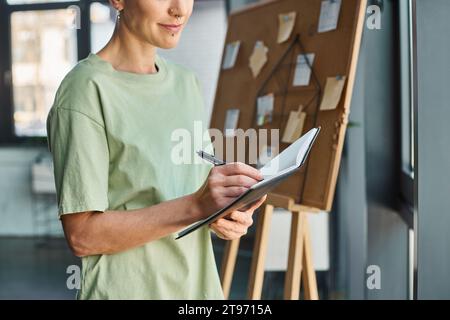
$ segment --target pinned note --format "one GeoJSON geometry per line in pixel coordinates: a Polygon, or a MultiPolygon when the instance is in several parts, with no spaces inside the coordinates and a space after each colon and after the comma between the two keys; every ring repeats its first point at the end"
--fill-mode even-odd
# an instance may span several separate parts
{"type": "Polygon", "coordinates": [[[254,77],[256,78],[259,74],[262,69],[267,62],[268,58],[267,57],[268,49],[264,44],[262,41],[257,41],[255,45],[254,50],[250,58],[249,64],[252,71],[254,77]]]}
{"type": "Polygon", "coordinates": [[[291,111],[289,117],[283,136],[282,141],[284,143],[292,143],[301,137],[304,125],[306,118],[306,113],[302,111],[304,106],[300,106],[297,111],[291,111]]]}
{"type": "Polygon", "coordinates": [[[256,121],[258,126],[263,126],[263,125],[271,122],[272,120],[273,113],[274,107],[274,96],[273,94],[269,94],[265,96],[258,97],[257,102],[257,117],[256,121]]]}
{"type": "Polygon", "coordinates": [[[222,67],[224,70],[233,68],[235,65],[239,51],[241,42],[239,41],[235,41],[226,45],[225,55],[222,67]]]}
{"type": "Polygon", "coordinates": [[[279,26],[278,37],[277,41],[279,44],[284,42],[288,40],[294,28],[296,20],[296,17],[297,13],[295,12],[289,12],[291,13],[279,14],[279,26]]]}
{"type": "Polygon", "coordinates": [[[332,110],[336,109],[341,99],[342,94],[346,79],[346,77],[337,76],[339,77],[331,77],[327,78],[327,80],[320,108],[320,110],[332,110]]]}
{"type": "Polygon", "coordinates": [[[297,62],[294,77],[293,85],[296,86],[308,86],[310,82],[311,74],[312,71],[311,68],[314,62],[315,56],[316,55],[312,53],[304,55],[300,54],[297,58],[297,62]]]}
{"type": "Polygon", "coordinates": [[[234,137],[236,129],[237,129],[240,111],[239,109],[228,109],[226,115],[224,131],[226,137],[234,137]]]}
{"type": "Polygon", "coordinates": [[[319,22],[318,32],[321,33],[331,31],[337,29],[341,5],[341,0],[323,0],[321,6],[321,10],[319,22]]]}

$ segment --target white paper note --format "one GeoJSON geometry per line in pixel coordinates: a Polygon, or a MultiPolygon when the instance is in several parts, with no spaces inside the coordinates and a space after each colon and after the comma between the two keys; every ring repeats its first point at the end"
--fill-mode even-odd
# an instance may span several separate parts
{"type": "Polygon", "coordinates": [[[311,53],[312,54],[302,55],[298,55],[297,59],[297,63],[295,71],[293,85],[296,86],[308,86],[310,82],[311,74],[311,69],[308,64],[306,59],[308,59],[310,65],[312,66],[314,62],[315,54],[311,53]]]}
{"type": "Polygon", "coordinates": [[[260,97],[258,97],[257,102],[257,126],[261,126],[272,121],[272,117],[274,106],[274,95],[272,94],[268,94],[268,95],[260,97]]]}
{"type": "Polygon", "coordinates": [[[238,41],[227,44],[226,49],[225,55],[223,63],[222,69],[227,70],[225,69],[230,69],[234,67],[236,62],[240,47],[240,41],[238,41]]]}
{"type": "Polygon", "coordinates": [[[341,0],[326,0],[322,1],[320,17],[319,22],[318,32],[321,33],[334,30],[337,28],[339,17],[341,5],[341,0]]]}

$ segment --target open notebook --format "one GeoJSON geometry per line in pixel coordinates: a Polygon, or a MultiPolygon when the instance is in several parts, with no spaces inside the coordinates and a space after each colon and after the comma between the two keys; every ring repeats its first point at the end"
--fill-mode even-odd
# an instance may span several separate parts
{"type": "Polygon", "coordinates": [[[292,144],[281,153],[266,164],[260,170],[264,179],[255,184],[244,193],[220,210],[209,217],[194,224],[179,233],[176,239],[179,239],[194,231],[199,228],[225,216],[236,210],[242,210],[254,203],[277,186],[288,177],[290,176],[303,166],[316,139],[320,131],[320,127],[312,129],[292,144]]]}

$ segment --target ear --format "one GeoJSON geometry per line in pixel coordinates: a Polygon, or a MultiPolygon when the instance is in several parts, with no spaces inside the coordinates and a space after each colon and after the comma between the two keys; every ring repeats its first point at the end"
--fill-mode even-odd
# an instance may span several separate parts
{"type": "Polygon", "coordinates": [[[109,0],[110,3],[113,8],[119,11],[123,10],[124,6],[124,1],[122,0],[109,0]]]}

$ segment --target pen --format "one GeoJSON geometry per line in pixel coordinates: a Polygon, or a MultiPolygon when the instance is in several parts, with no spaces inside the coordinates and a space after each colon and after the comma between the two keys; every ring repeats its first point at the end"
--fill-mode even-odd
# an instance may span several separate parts
{"type": "Polygon", "coordinates": [[[218,159],[212,155],[209,154],[203,151],[197,151],[197,154],[203,159],[211,163],[216,166],[226,165],[226,162],[219,159],[218,159]]]}

